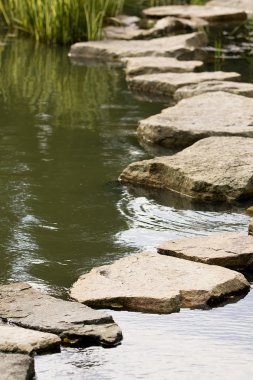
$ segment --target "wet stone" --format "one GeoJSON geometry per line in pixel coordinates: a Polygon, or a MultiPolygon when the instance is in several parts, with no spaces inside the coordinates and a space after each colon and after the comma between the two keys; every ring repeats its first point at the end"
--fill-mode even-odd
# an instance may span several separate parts
{"type": "Polygon", "coordinates": [[[111,316],[103,312],[96,311],[78,303],[57,299],[33,289],[29,284],[23,283],[14,283],[0,286],[0,318],[18,326],[26,328],[55,334],[59,336],[62,341],[71,343],[73,340],[77,345],[89,344],[116,345],[122,338],[122,334],[120,329],[114,322],[111,316]]]}
{"type": "Polygon", "coordinates": [[[161,254],[171,256],[196,262],[201,262],[207,264],[217,265],[228,268],[238,270],[253,269],[253,237],[238,233],[225,233],[221,234],[217,234],[208,236],[189,237],[175,240],[170,240],[163,243],[158,247],[158,252],[161,254]]]}
{"type": "Polygon", "coordinates": [[[205,47],[207,43],[207,38],[205,33],[200,32],[178,35],[169,37],[157,38],[148,41],[138,40],[131,41],[119,40],[110,40],[83,42],[77,43],[71,46],[69,57],[77,57],[85,59],[93,59],[107,61],[114,61],[125,57],[146,56],[161,56],[174,57],[182,59],[199,59],[199,57],[203,57],[203,52],[201,48],[205,47]]]}
{"type": "Polygon", "coordinates": [[[36,353],[51,352],[55,351],[60,350],[61,339],[56,335],[28,329],[25,329],[20,327],[4,324],[6,325],[0,325],[0,351],[4,352],[23,353],[32,354],[36,353]]]}
{"type": "Polygon", "coordinates": [[[198,140],[211,136],[236,136],[253,137],[253,99],[224,92],[211,92],[182,100],[173,107],[166,108],[161,113],[140,121],[138,129],[138,138],[145,144],[157,144],[167,148],[181,149],[191,145],[198,140]]]}
{"type": "Polygon", "coordinates": [[[199,70],[203,67],[203,62],[199,61],[180,61],[175,58],[157,57],[138,57],[136,58],[126,58],[122,60],[126,65],[126,75],[131,76],[156,73],[171,72],[178,73],[191,72],[199,70]]]}
{"type": "Polygon", "coordinates": [[[253,195],[253,139],[240,137],[211,137],[202,140],[182,151],[172,156],[159,157],[154,159],[141,161],[130,164],[122,173],[119,178],[122,182],[144,187],[151,187],[172,190],[195,199],[209,201],[225,201],[229,202],[246,198],[251,198],[253,195]]]}
{"type": "Polygon", "coordinates": [[[172,257],[163,256],[156,253],[145,252],[135,256],[129,256],[119,260],[110,265],[95,268],[90,272],[82,276],[73,286],[71,292],[71,296],[81,302],[99,308],[112,308],[154,313],[170,313],[179,311],[183,307],[191,308],[194,307],[204,307],[214,302],[214,300],[219,301],[230,295],[238,293],[248,289],[249,285],[243,275],[225,268],[196,263],[172,257]]]}
{"type": "Polygon", "coordinates": [[[28,355],[16,354],[12,354],[0,353],[0,376],[1,380],[29,380],[34,379],[34,362],[33,358],[29,357],[28,355]]]}
{"type": "Polygon", "coordinates": [[[174,97],[176,101],[194,96],[200,95],[209,92],[214,92],[221,91],[230,93],[249,97],[253,97],[253,84],[249,83],[236,82],[228,81],[207,81],[199,83],[185,86],[178,89],[175,93],[174,97]]]}
{"type": "Polygon", "coordinates": [[[176,91],[180,88],[184,86],[195,84],[208,81],[213,81],[240,80],[240,74],[233,72],[227,72],[217,71],[215,72],[187,73],[169,73],[149,74],[136,76],[127,78],[128,85],[131,90],[137,92],[144,92],[147,94],[158,94],[162,95],[173,96],[176,91]]]}

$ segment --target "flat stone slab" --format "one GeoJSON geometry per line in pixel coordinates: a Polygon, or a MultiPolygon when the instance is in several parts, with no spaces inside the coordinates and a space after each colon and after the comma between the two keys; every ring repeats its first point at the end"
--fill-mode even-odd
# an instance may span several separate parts
{"type": "Polygon", "coordinates": [[[247,83],[227,81],[205,81],[200,83],[184,86],[180,88],[175,92],[174,97],[177,101],[194,96],[203,94],[209,92],[214,92],[221,91],[249,97],[253,97],[253,83],[247,83]]]}
{"type": "Polygon", "coordinates": [[[202,82],[216,80],[214,81],[239,80],[240,78],[240,74],[235,72],[228,72],[217,71],[213,72],[187,73],[166,73],[152,74],[140,75],[132,77],[127,77],[127,81],[130,89],[133,91],[154,94],[173,96],[176,91],[181,87],[188,85],[197,84],[202,82]]]}
{"type": "Polygon", "coordinates": [[[110,308],[120,308],[134,311],[138,311],[154,313],[170,313],[179,311],[181,307],[203,307],[211,304],[215,301],[219,301],[225,297],[242,291],[248,289],[249,285],[243,275],[225,268],[196,263],[172,257],[161,256],[156,253],[145,252],[135,256],[130,256],[119,260],[110,265],[101,266],[82,276],[73,286],[71,290],[71,296],[81,302],[95,307],[110,308]]]}
{"type": "Polygon", "coordinates": [[[158,144],[168,148],[180,149],[188,146],[201,139],[211,136],[236,136],[253,137],[253,99],[224,92],[211,92],[180,101],[177,105],[165,109],[161,113],[140,121],[138,129],[138,138],[146,144],[158,144]]]}
{"type": "Polygon", "coordinates": [[[199,5],[173,5],[152,7],[144,10],[143,13],[146,16],[150,17],[159,18],[169,16],[191,19],[192,18],[199,18],[211,23],[236,22],[241,22],[247,20],[247,15],[245,11],[240,9],[229,7],[215,6],[211,6],[210,4],[205,6],[199,5]]]}
{"type": "Polygon", "coordinates": [[[211,137],[199,141],[190,147],[172,156],[160,157],[154,159],[142,161],[130,164],[122,173],[119,179],[123,182],[146,187],[169,189],[199,200],[228,201],[239,200],[243,198],[249,198],[253,196],[253,139],[240,137],[224,137],[211,137]]]}
{"type": "Polygon", "coordinates": [[[96,311],[78,303],[57,299],[33,289],[29,284],[23,283],[14,283],[0,286],[0,318],[4,319],[13,324],[26,328],[56,334],[66,343],[70,342],[74,340],[76,344],[97,343],[104,345],[116,345],[122,338],[122,334],[120,329],[114,322],[111,316],[103,312],[96,311]]]}
{"type": "Polygon", "coordinates": [[[232,7],[238,9],[247,13],[249,17],[252,17],[253,13],[253,4],[252,0],[213,0],[208,2],[208,6],[219,6],[231,8],[232,7]]]}
{"type": "Polygon", "coordinates": [[[10,354],[0,353],[0,376],[1,380],[30,380],[34,378],[34,362],[33,358],[29,357],[28,355],[16,354],[10,354]]]}
{"type": "Polygon", "coordinates": [[[222,234],[218,234],[207,236],[190,237],[174,240],[170,240],[163,243],[158,247],[158,253],[192,261],[215,265],[237,270],[244,270],[248,268],[253,268],[253,237],[238,233],[224,233],[222,234]]]}
{"type": "Polygon", "coordinates": [[[125,72],[126,70],[126,75],[131,76],[141,75],[148,74],[169,72],[178,73],[191,72],[199,70],[203,67],[203,61],[180,61],[173,57],[169,58],[163,57],[134,57],[132,58],[126,58],[122,60],[126,65],[125,72]]]}
{"type": "Polygon", "coordinates": [[[170,37],[156,38],[148,41],[142,40],[127,41],[123,40],[110,40],[83,42],[77,43],[71,46],[69,57],[77,57],[85,59],[93,59],[109,61],[114,61],[124,57],[145,56],[160,56],[175,57],[183,59],[197,59],[199,55],[203,56],[203,52],[201,50],[207,43],[207,38],[205,33],[199,32],[188,34],[184,34],[170,37]]]}
{"type": "Polygon", "coordinates": [[[4,324],[6,325],[0,325],[0,351],[4,352],[15,353],[37,354],[40,353],[59,350],[60,348],[61,339],[56,335],[28,329],[25,329],[20,327],[4,324]]]}

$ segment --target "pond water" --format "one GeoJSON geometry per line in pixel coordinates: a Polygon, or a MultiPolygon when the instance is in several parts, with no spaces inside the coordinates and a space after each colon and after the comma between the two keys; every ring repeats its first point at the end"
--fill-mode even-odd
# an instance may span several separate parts
{"type": "MultiPolygon", "coordinates": [[[[158,112],[167,104],[145,102],[136,98],[128,91],[121,67],[96,64],[81,65],[69,62],[66,49],[35,46],[31,41],[2,38],[0,42],[0,175],[1,181],[0,204],[0,282],[15,281],[28,281],[36,287],[55,296],[67,298],[69,288],[78,276],[96,266],[112,262],[116,259],[149,248],[153,249],[162,240],[179,236],[197,235],[222,231],[246,231],[249,219],[244,212],[244,206],[192,204],[189,200],[167,193],[122,187],[117,182],[117,177],[125,166],[131,162],[149,157],[139,145],[136,136],[137,121],[158,112]]],[[[253,376],[252,356],[253,352],[253,297],[251,292],[240,302],[208,311],[184,310],[178,314],[164,316],[122,312],[111,312],[124,331],[124,340],[121,346],[111,350],[98,347],[83,349],[63,349],[62,354],[46,355],[36,358],[37,379],[174,379],[247,379],[253,376]]],[[[244,57],[240,60],[230,60],[233,69],[243,72],[245,81],[253,78],[252,60],[244,57]]],[[[229,69],[228,65],[221,60],[222,68],[229,69]]]]}

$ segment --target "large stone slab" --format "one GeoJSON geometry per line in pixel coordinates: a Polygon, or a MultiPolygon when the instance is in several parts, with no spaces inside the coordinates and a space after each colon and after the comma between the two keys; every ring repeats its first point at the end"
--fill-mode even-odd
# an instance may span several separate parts
{"type": "Polygon", "coordinates": [[[131,76],[157,73],[172,72],[176,73],[191,72],[199,70],[203,67],[203,61],[180,61],[173,57],[169,58],[163,57],[134,57],[132,58],[126,58],[122,60],[126,65],[126,75],[131,76]]]}
{"type": "Polygon", "coordinates": [[[148,93],[153,94],[157,94],[171,96],[181,87],[189,85],[201,83],[202,82],[216,80],[214,81],[238,80],[240,77],[240,73],[230,72],[214,71],[216,72],[187,73],[166,73],[152,74],[140,75],[132,77],[127,77],[127,80],[129,87],[132,91],[148,93]]]}
{"type": "Polygon", "coordinates": [[[169,313],[179,311],[181,307],[203,307],[211,304],[215,301],[219,301],[225,297],[242,291],[248,289],[249,285],[244,276],[236,272],[220,267],[196,263],[171,257],[166,257],[155,253],[145,252],[136,256],[130,256],[119,260],[112,264],[96,268],[87,274],[83,275],[73,286],[71,292],[71,296],[81,302],[95,307],[120,308],[129,310],[156,313],[169,313]]]}
{"type": "Polygon", "coordinates": [[[22,327],[41,331],[56,334],[65,342],[70,342],[74,340],[76,344],[99,343],[103,345],[116,345],[122,338],[122,334],[120,329],[114,322],[111,316],[103,312],[95,311],[79,303],[61,300],[39,292],[26,283],[14,283],[0,286],[0,317],[14,324],[22,327]]]}
{"type": "Polygon", "coordinates": [[[200,83],[184,86],[180,88],[175,92],[174,97],[177,101],[194,96],[200,95],[209,92],[214,92],[221,91],[249,97],[253,97],[253,83],[247,83],[227,81],[205,81],[200,83]]]}
{"type": "Polygon", "coordinates": [[[20,353],[35,354],[46,352],[59,350],[60,348],[61,339],[57,335],[53,334],[45,333],[41,332],[10,325],[4,324],[6,325],[0,325],[0,351],[4,352],[15,353],[20,353]]]}
{"type": "Polygon", "coordinates": [[[205,33],[199,32],[194,33],[153,39],[148,41],[138,40],[131,41],[119,40],[108,40],[88,42],[82,42],[72,45],[69,54],[70,57],[77,57],[85,59],[93,59],[110,61],[114,61],[124,57],[145,56],[160,56],[175,57],[183,59],[198,59],[199,56],[203,56],[202,48],[207,45],[207,38],[205,33]]]}
{"type": "Polygon", "coordinates": [[[190,147],[175,155],[146,160],[130,164],[122,173],[119,179],[123,182],[146,187],[151,187],[169,189],[199,200],[226,201],[232,201],[238,199],[253,197],[253,139],[240,137],[211,137],[200,141],[190,147]]]}
{"type": "Polygon", "coordinates": [[[210,23],[233,22],[241,22],[246,20],[247,16],[246,12],[240,9],[229,7],[215,6],[211,6],[210,4],[206,6],[196,5],[173,5],[152,7],[144,10],[143,12],[145,16],[159,18],[164,17],[171,16],[190,19],[193,18],[200,18],[210,23]]]}
{"type": "Polygon", "coordinates": [[[167,241],[161,244],[158,248],[158,252],[161,254],[171,256],[196,262],[201,262],[207,264],[217,265],[237,270],[244,270],[248,268],[253,269],[253,237],[238,233],[224,233],[222,234],[217,234],[208,236],[188,237],[180,239],[167,241]]]}
{"type": "Polygon", "coordinates": [[[223,92],[211,92],[180,101],[176,106],[165,109],[161,113],[140,121],[138,129],[138,135],[140,140],[147,144],[158,144],[168,148],[180,149],[188,146],[201,139],[211,136],[238,136],[253,137],[253,100],[246,97],[223,92]]]}
{"type": "Polygon", "coordinates": [[[231,8],[231,7],[236,8],[240,10],[244,11],[249,15],[247,16],[252,17],[253,15],[253,4],[252,0],[211,0],[213,1],[209,1],[208,4],[210,6],[219,6],[231,8]]]}
{"type": "Polygon", "coordinates": [[[28,355],[16,354],[10,354],[0,353],[0,376],[1,380],[30,380],[34,378],[34,362],[33,358],[29,357],[28,355]]]}

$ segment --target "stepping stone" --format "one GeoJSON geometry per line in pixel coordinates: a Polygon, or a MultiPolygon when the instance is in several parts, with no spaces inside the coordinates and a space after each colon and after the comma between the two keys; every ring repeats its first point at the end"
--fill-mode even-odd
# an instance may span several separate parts
{"type": "Polygon", "coordinates": [[[145,56],[160,56],[175,57],[183,59],[196,59],[200,56],[203,57],[204,52],[200,49],[207,45],[207,38],[205,33],[199,32],[194,33],[179,35],[169,37],[157,38],[149,41],[137,40],[133,41],[115,40],[94,41],[77,43],[71,46],[69,57],[77,57],[85,59],[93,59],[109,61],[114,61],[124,57],[145,56]]]}
{"type": "Polygon", "coordinates": [[[206,81],[200,83],[184,86],[178,89],[175,93],[174,97],[176,101],[194,96],[203,94],[208,92],[212,92],[221,91],[249,97],[253,97],[253,84],[249,83],[236,82],[224,81],[206,81]]]}
{"type": "Polygon", "coordinates": [[[213,0],[208,2],[208,6],[219,6],[231,8],[232,7],[238,9],[247,13],[249,17],[252,17],[253,15],[253,4],[252,0],[213,0]]]}
{"type": "Polygon", "coordinates": [[[177,105],[165,109],[161,113],[140,121],[138,129],[138,135],[140,140],[147,144],[158,144],[168,148],[177,149],[181,149],[186,147],[201,139],[211,136],[238,136],[253,137],[253,99],[224,92],[211,92],[180,101],[177,105]]]}
{"type": "Polygon", "coordinates": [[[179,311],[181,307],[193,308],[194,307],[203,307],[220,301],[232,294],[236,294],[248,289],[249,285],[247,281],[242,274],[221,267],[202,264],[176,258],[163,256],[156,253],[145,252],[135,256],[129,256],[119,260],[110,265],[101,266],[82,276],[73,286],[71,290],[71,296],[81,302],[99,308],[114,308],[153,313],[170,313],[179,311]]]}
{"type": "Polygon", "coordinates": [[[240,137],[212,137],[201,140],[181,152],[171,156],[159,157],[154,159],[137,162],[130,164],[122,173],[119,179],[123,182],[145,187],[151,187],[172,190],[199,200],[228,201],[240,200],[245,198],[249,198],[253,196],[253,139],[240,137]]]}
{"type": "Polygon", "coordinates": [[[152,74],[142,75],[131,77],[127,77],[127,81],[130,89],[136,92],[143,92],[151,94],[157,94],[171,96],[181,87],[188,85],[197,84],[205,81],[209,81],[216,80],[214,81],[239,80],[241,74],[233,72],[227,72],[217,71],[215,72],[187,73],[168,73],[152,74]]]}
{"type": "Polygon", "coordinates": [[[97,343],[110,346],[117,344],[122,338],[122,334],[120,329],[114,322],[111,316],[103,312],[98,312],[76,302],[64,301],[39,292],[26,283],[14,283],[0,286],[0,318],[4,319],[13,324],[26,328],[56,334],[66,343],[70,343],[74,340],[76,344],[90,344],[97,343]]]}
{"type": "Polygon", "coordinates": [[[143,14],[148,17],[160,18],[169,16],[174,17],[186,18],[188,19],[195,18],[199,18],[204,20],[210,23],[237,22],[241,22],[247,20],[247,15],[245,11],[236,8],[217,6],[185,5],[169,5],[167,6],[162,6],[152,7],[144,10],[143,14]]]}
{"type": "Polygon", "coordinates": [[[36,354],[46,352],[59,351],[60,347],[61,339],[56,335],[33,330],[25,329],[20,327],[4,324],[6,325],[0,325],[0,351],[5,352],[33,354],[36,353],[36,354]]]}
{"type": "Polygon", "coordinates": [[[163,243],[158,247],[158,253],[192,261],[221,266],[237,270],[244,270],[248,268],[253,269],[253,237],[238,233],[224,233],[208,236],[190,237],[174,240],[170,240],[163,243]]]}
{"type": "Polygon", "coordinates": [[[126,64],[126,75],[130,76],[148,74],[170,72],[177,73],[190,72],[198,70],[203,67],[203,62],[199,61],[180,61],[175,58],[157,57],[136,57],[132,58],[125,58],[121,60],[126,64]]]}
{"type": "Polygon", "coordinates": [[[35,372],[34,371],[34,362],[33,358],[29,357],[28,355],[16,354],[10,354],[0,353],[0,376],[1,380],[30,380],[34,379],[35,372]]]}

